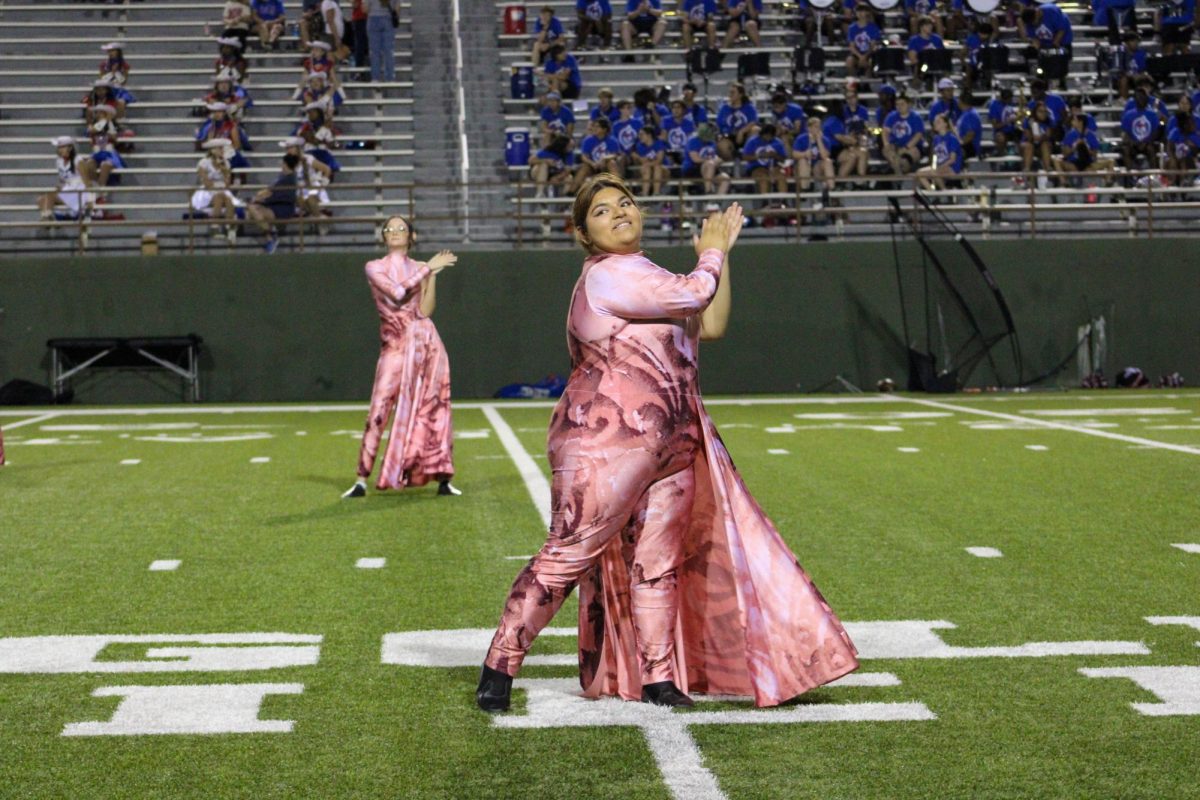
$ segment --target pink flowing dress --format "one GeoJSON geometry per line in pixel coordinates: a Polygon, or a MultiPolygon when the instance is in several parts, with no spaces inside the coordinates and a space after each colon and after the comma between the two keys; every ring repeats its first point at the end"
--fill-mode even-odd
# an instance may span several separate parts
{"type": "Polygon", "coordinates": [[[448,478],[453,472],[452,432],[449,361],[442,342],[432,321],[420,311],[422,281],[431,274],[428,266],[398,253],[366,263],[366,274],[381,321],[381,349],[359,458],[358,475],[366,479],[371,473],[383,433],[391,416],[392,420],[388,443],[376,484],[379,490],[423,485],[440,474],[448,478]]]}
{"type": "Polygon", "coordinates": [[[720,250],[708,250],[690,275],[674,275],[640,255],[597,255],[587,259],[573,294],[568,319],[568,342],[574,369],[550,423],[547,446],[553,476],[551,529],[546,544],[517,577],[484,664],[514,676],[532,642],[576,584],[580,587],[579,651],[581,684],[586,695],[640,699],[642,684],[671,679],[684,691],[752,696],[758,706],[776,705],[857,668],[856,651],[843,627],[743,483],[701,401],[698,383],[699,316],[716,292],[723,258],[720,250]]]}

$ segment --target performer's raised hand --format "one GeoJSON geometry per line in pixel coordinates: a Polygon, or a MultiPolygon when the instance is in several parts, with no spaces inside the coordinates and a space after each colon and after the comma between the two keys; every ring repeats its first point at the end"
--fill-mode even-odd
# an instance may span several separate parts
{"type": "Polygon", "coordinates": [[[426,263],[432,274],[436,274],[443,270],[445,267],[452,266],[457,263],[457,257],[454,253],[447,249],[439,252],[426,263]]]}
{"type": "Polygon", "coordinates": [[[704,221],[700,235],[692,237],[697,255],[708,249],[719,249],[726,253],[733,247],[743,226],[744,217],[742,207],[735,202],[723,212],[714,212],[704,221]]]}

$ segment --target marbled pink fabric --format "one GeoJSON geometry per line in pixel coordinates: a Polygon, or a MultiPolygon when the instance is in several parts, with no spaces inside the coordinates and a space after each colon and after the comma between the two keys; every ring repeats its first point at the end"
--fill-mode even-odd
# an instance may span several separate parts
{"type": "Polygon", "coordinates": [[[698,382],[699,315],[715,295],[722,259],[720,250],[704,252],[695,271],[685,277],[660,269],[642,255],[601,255],[587,259],[573,295],[568,320],[568,344],[575,367],[552,417],[547,441],[552,478],[552,521],[547,542],[515,580],[485,664],[510,675],[516,674],[528,649],[576,584],[580,584],[580,667],[584,694],[639,699],[642,683],[673,679],[685,691],[752,695],[759,705],[776,704],[856,669],[855,649],[838,621],[742,483],[700,401],[698,382]]]}
{"type": "Polygon", "coordinates": [[[371,474],[382,434],[392,416],[391,431],[376,485],[380,489],[423,485],[438,475],[450,476],[454,473],[453,463],[449,363],[445,348],[432,321],[420,312],[421,283],[431,273],[426,265],[396,253],[366,263],[366,274],[381,321],[381,349],[359,459],[358,475],[365,478],[371,474]]]}
{"type": "Polygon", "coordinates": [[[0,432],[0,467],[6,463],[4,450],[2,429],[0,432]]]}

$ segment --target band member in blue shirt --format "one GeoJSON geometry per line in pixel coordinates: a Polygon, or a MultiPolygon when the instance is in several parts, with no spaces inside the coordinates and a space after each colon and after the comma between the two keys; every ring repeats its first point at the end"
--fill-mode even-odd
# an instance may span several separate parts
{"type": "Polygon", "coordinates": [[[725,9],[727,17],[727,25],[723,48],[729,49],[744,30],[755,47],[761,47],[760,30],[760,18],[763,9],[762,0],[725,0],[725,9]]]}
{"type": "Polygon", "coordinates": [[[1055,167],[1059,172],[1111,172],[1114,166],[1113,160],[1101,157],[1101,144],[1096,134],[1087,129],[1086,120],[1081,114],[1071,118],[1071,128],[1067,133],[1061,143],[1061,155],[1055,158],[1055,167]]]}
{"type": "Polygon", "coordinates": [[[703,31],[706,37],[707,48],[716,48],[716,28],[717,4],[716,0],[684,0],[682,11],[680,15],[681,23],[682,44],[685,50],[690,50],[693,45],[693,30],[703,31]]]}
{"type": "Polygon", "coordinates": [[[855,76],[860,73],[869,74],[871,70],[871,55],[883,42],[882,32],[872,19],[871,8],[864,2],[859,2],[855,9],[856,21],[848,26],[846,33],[848,48],[846,63],[847,76],[855,76]]]}
{"type": "Polygon", "coordinates": [[[670,103],[671,115],[664,120],[661,136],[675,164],[682,164],[687,143],[695,131],[695,125],[691,117],[686,114],[686,109],[682,100],[675,100],[670,103]]]}
{"type": "Polygon", "coordinates": [[[559,134],[573,137],[575,120],[572,110],[561,102],[561,95],[557,92],[551,91],[544,96],[544,104],[539,114],[540,118],[539,128],[542,137],[543,147],[548,146],[554,136],[559,134]]]}
{"type": "Polygon", "coordinates": [[[588,40],[590,35],[595,34],[599,36],[601,41],[601,47],[606,49],[611,46],[612,28],[612,10],[609,0],[576,0],[577,23],[577,33],[576,50],[588,50],[588,40]]]}
{"type": "Polygon", "coordinates": [[[696,96],[697,89],[695,85],[689,82],[684,84],[682,88],[683,97],[682,98],[687,112],[692,118],[694,123],[698,125],[702,123],[709,122],[709,110],[703,105],[697,101],[696,96]]]}
{"type": "Polygon", "coordinates": [[[696,134],[688,141],[682,173],[685,178],[700,178],[703,182],[704,194],[724,194],[729,191],[730,177],[720,169],[721,159],[717,150],[715,130],[710,123],[705,122],[698,125],[696,134]]]}
{"type": "Polygon", "coordinates": [[[806,115],[803,109],[797,104],[789,101],[787,95],[781,92],[777,92],[772,95],[770,105],[771,116],[776,127],[777,135],[785,144],[789,143],[800,133],[806,129],[806,115]]]}
{"type": "Polygon", "coordinates": [[[787,160],[787,151],[782,141],[777,138],[775,124],[768,122],[759,127],[758,134],[748,139],[742,151],[742,159],[755,183],[759,194],[765,194],[772,190],[782,193],[787,191],[787,178],[783,170],[783,162],[787,160]]]}
{"type": "Polygon", "coordinates": [[[653,125],[647,125],[639,131],[637,144],[632,155],[633,163],[637,163],[642,180],[641,197],[659,195],[666,180],[668,172],[665,162],[667,151],[667,144],[660,139],[658,129],[653,125]]]}
{"type": "Polygon", "coordinates": [[[934,24],[933,19],[928,16],[921,16],[918,20],[918,32],[909,38],[907,45],[907,58],[913,70],[915,76],[920,76],[920,69],[918,53],[927,49],[945,49],[945,44],[941,37],[933,32],[934,24]]]}
{"type": "Polygon", "coordinates": [[[963,92],[960,97],[960,106],[962,111],[954,125],[954,129],[963,148],[964,158],[976,158],[982,156],[983,121],[976,107],[976,100],[970,92],[963,92]]]}
{"type": "Polygon", "coordinates": [[[927,192],[934,188],[943,189],[945,179],[957,176],[963,168],[964,157],[961,145],[947,115],[943,113],[933,118],[933,135],[931,147],[931,164],[917,171],[918,181],[927,192]]]}
{"type": "Polygon", "coordinates": [[[792,148],[797,180],[797,185],[800,192],[808,192],[812,178],[824,181],[825,189],[832,189],[834,172],[831,154],[833,142],[823,131],[820,119],[814,115],[808,118],[805,131],[799,134],[792,143],[792,148]]]}
{"type": "Polygon", "coordinates": [[[531,176],[535,181],[537,198],[547,195],[547,187],[565,185],[570,177],[572,168],[575,164],[575,155],[571,138],[560,134],[555,136],[548,146],[540,149],[529,158],[531,176]]]}
{"type": "Polygon", "coordinates": [[[924,125],[919,115],[911,110],[908,97],[902,94],[896,98],[896,109],[888,115],[883,124],[883,154],[895,174],[902,175],[914,170],[921,157],[921,146],[923,142],[924,125]]]}
{"type": "Polygon", "coordinates": [[[541,65],[550,48],[564,37],[564,31],[561,21],[556,17],[553,7],[547,5],[541,8],[534,26],[534,37],[532,47],[531,60],[535,67],[541,65]]]}
{"type": "Polygon", "coordinates": [[[572,194],[576,193],[589,176],[604,172],[609,172],[623,177],[624,163],[619,143],[611,134],[611,125],[606,117],[598,117],[590,122],[588,129],[589,133],[580,143],[578,155],[579,163],[576,169],[571,190],[572,194]]]}
{"type": "Polygon", "coordinates": [[[718,142],[718,148],[723,160],[733,160],[735,153],[740,152],[747,140],[757,132],[758,113],[755,107],[748,97],[742,84],[736,82],[729,85],[728,101],[722,104],[717,115],[717,124],[720,135],[718,142]]]}
{"type": "Polygon", "coordinates": [[[992,134],[994,149],[997,154],[1003,155],[1006,151],[1008,144],[1019,142],[1020,134],[1018,127],[1018,121],[1020,114],[1019,108],[1014,100],[1012,89],[1006,87],[1001,89],[998,95],[989,102],[987,112],[988,118],[992,126],[992,134]]]}
{"type": "Polygon", "coordinates": [[[578,64],[574,56],[568,53],[565,46],[561,43],[557,43],[550,48],[549,55],[543,66],[545,78],[550,89],[557,92],[565,99],[575,99],[579,97],[582,84],[582,80],[578,64]]]}
{"type": "MultiPolygon", "coordinates": [[[[626,16],[621,25],[621,34],[623,46],[627,50],[631,50],[634,33],[651,36],[651,46],[656,47],[660,42],[666,29],[666,22],[662,15],[662,0],[626,0],[626,16]]],[[[634,56],[626,54],[623,60],[632,61],[634,56]]]]}
{"type": "Polygon", "coordinates": [[[1061,50],[1069,59],[1072,54],[1073,34],[1070,20],[1060,8],[1053,3],[1044,3],[1035,7],[1028,7],[1021,11],[1019,31],[1023,39],[1038,51],[1061,50]]]}
{"type": "Polygon", "coordinates": [[[634,149],[638,140],[638,133],[643,127],[643,121],[633,115],[634,108],[632,100],[622,100],[617,105],[619,116],[618,120],[613,124],[612,135],[617,140],[621,150],[628,160],[629,155],[634,149]]]}
{"type": "Polygon", "coordinates": [[[1191,38],[1194,32],[1197,14],[1196,0],[1169,0],[1158,15],[1157,24],[1161,37],[1164,54],[1169,55],[1179,52],[1188,52],[1191,38]]]}

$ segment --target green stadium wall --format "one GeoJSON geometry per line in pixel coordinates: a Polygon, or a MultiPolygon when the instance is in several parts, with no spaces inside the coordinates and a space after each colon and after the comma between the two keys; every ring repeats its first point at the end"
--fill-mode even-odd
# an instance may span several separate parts
{"type": "MultiPolygon", "coordinates": [[[[175,335],[194,332],[203,337],[202,382],[203,400],[216,402],[365,400],[369,395],[378,346],[377,321],[363,273],[363,255],[317,255],[16,259],[0,263],[0,384],[15,377],[47,384],[47,339],[58,337],[175,335]]],[[[903,384],[906,372],[891,243],[807,243],[739,246],[732,267],[734,310],[727,338],[703,347],[703,386],[708,393],[768,393],[812,391],[829,385],[836,375],[865,388],[886,375],[903,384]]],[[[1100,240],[979,242],[975,246],[994,274],[1013,312],[1025,357],[1026,377],[1043,373],[1071,353],[1078,326],[1099,312],[1108,322],[1109,371],[1136,364],[1152,377],[1177,370],[1194,383],[1200,376],[1200,277],[1195,240],[1100,240]]],[[[456,397],[488,397],[501,385],[568,371],[563,316],[582,259],[579,251],[467,252],[439,280],[435,320],[450,354],[456,397]]],[[[76,403],[159,402],[180,398],[178,383],[160,376],[102,371],[76,382],[76,403]]],[[[655,248],[650,255],[669,269],[687,269],[694,258],[685,248],[655,248]]],[[[1050,384],[1073,385],[1077,377],[1073,363],[1050,384]]],[[[900,258],[919,264],[917,245],[901,243],[900,258]]]]}

